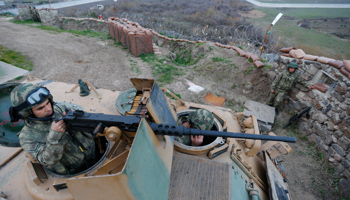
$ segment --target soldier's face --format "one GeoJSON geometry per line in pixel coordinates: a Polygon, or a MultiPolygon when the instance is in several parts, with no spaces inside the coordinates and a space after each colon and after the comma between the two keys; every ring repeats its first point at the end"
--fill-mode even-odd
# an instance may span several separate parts
{"type": "Polygon", "coordinates": [[[40,104],[32,108],[32,111],[37,118],[43,118],[51,115],[52,113],[52,107],[50,102],[47,98],[47,100],[40,104]]]}
{"type": "Polygon", "coordinates": [[[290,74],[291,73],[292,73],[297,69],[290,67],[289,69],[290,74]]]}

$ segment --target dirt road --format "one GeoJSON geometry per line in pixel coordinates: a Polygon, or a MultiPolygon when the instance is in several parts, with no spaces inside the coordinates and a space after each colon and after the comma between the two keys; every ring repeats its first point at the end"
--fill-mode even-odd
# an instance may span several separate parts
{"type": "Polygon", "coordinates": [[[47,31],[32,27],[14,24],[7,21],[11,18],[6,18],[0,17],[0,45],[4,46],[15,51],[21,52],[31,58],[34,65],[34,70],[30,73],[37,78],[70,83],[77,83],[79,79],[88,79],[96,88],[104,88],[114,90],[125,90],[133,87],[129,79],[133,77],[145,77],[152,78],[151,68],[141,63],[139,58],[130,55],[127,49],[123,49],[114,44],[114,40],[108,40],[102,41],[97,38],[92,38],[80,36],[75,36],[69,33],[62,33],[56,34],[53,32],[47,31]],[[136,62],[140,70],[140,74],[130,70],[130,59],[136,62]]]}

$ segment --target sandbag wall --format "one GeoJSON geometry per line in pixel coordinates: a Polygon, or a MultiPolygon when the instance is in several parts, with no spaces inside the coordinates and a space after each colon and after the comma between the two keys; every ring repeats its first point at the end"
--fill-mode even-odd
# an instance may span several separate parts
{"type": "Polygon", "coordinates": [[[128,48],[134,56],[139,56],[143,53],[148,54],[153,53],[152,34],[150,30],[144,28],[137,23],[133,22],[129,22],[126,18],[121,19],[112,17],[108,18],[109,32],[110,36],[118,42],[120,42],[123,46],[128,48]]]}
{"type": "Polygon", "coordinates": [[[307,54],[301,49],[297,49],[294,47],[286,47],[288,48],[284,48],[280,49],[280,52],[282,52],[282,56],[287,57],[306,60],[307,61],[313,61],[332,66],[332,67],[336,68],[344,75],[348,78],[350,79],[350,60],[344,60],[346,59],[340,60],[336,60],[332,58],[327,58],[327,57],[311,55],[307,54]]]}

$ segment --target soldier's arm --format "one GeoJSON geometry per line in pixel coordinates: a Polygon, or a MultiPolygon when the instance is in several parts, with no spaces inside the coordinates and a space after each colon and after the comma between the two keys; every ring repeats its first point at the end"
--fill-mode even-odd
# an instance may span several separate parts
{"type": "Polygon", "coordinates": [[[271,89],[274,90],[276,89],[276,87],[280,81],[283,75],[283,72],[279,74],[274,80],[271,85],[271,89]]]}
{"type": "Polygon", "coordinates": [[[310,84],[309,84],[300,76],[297,77],[297,82],[305,87],[309,88],[310,86],[310,84]]]}
{"type": "MultiPolygon", "coordinates": [[[[21,145],[23,149],[29,153],[40,163],[46,165],[52,165],[57,164],[62,157],[65,144],[67,143],[67,140],[63,139],[63,137],[65,133],[63,132],[59,132],[51,130],[50,131],[47,136],[46,143],[33,140],[29,138],[20,139],[21,145]]],[[[28,130],[27,132],[23,134],[30,134],[28,130]]],[[[22,131],[21,135],[24,132],[22,131]]]]}

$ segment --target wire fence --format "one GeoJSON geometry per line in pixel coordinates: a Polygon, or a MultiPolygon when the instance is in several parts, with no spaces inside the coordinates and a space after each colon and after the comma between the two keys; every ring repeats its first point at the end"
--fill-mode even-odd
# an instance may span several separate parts
{"type": "Polygon", "coordinates": [[[142,26],[153,30],[170,37],[195,41],[199,40],[206,41],[218,42],[222,44],[229,44],[243,47],[247,51],[260,55],[262,45],[265,53],[261,55],[266,60],[271,63],[277,60],[280,53],[278,49],[283,46],[280,35],[278,31],[270,30],[267,35],[266,31],[268,27],[252,25],[253,24],[241,25],[235,27],[219,25],[220,26],[197,25],[191,28],[182,26],[178,23],[174,23],[171,19],[164,18],[156,19],[139,14],[121,13],[119,17],[122,18],[127,18],[128,20],[137,22],[142,26]],[[264,45],[263,44],[265,37],[266,36],[266,41],[264,45]]]}

